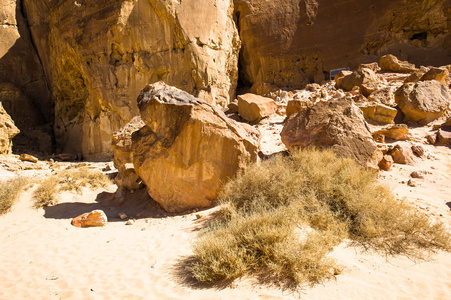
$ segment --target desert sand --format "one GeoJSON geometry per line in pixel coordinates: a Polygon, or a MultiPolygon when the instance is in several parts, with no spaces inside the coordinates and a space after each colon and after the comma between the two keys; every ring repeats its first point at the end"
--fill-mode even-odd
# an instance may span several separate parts
{"type": "MultiPolygon", "coordinates": [[[[438,252],[429,256],[424,260],[417,260],[402,256],[388,257],[343,243],[331,253],[343,268],[343,272],[334,279],[312,287],[306,286],[296,290],[285,289],[269,283],[262,284],[253,278],[243,278],[228,284],[204,285],[196,283],[185,269],[193,253],[190,247],[199,231],[212,219],[217,208],[180,215],[170,215],[151,202],[145,193],[134,192],[121,204],[114,200],[115,184],[107,189],[85,190],[80,194],[66,192],[60,195],[59,204],[41,209],[32,208],[32,188],[22,193],[19,200],[10,212],[0,217],[0,299],[451,299],[451,253],[438,252]],[[79,214],[102,208],[109,218],[108,226],[92,228],[77,228],[71,225],[71,219],[79,214]],[[125,225],[126,220],[119,219],[119,212],[137,220],[133,225],[125,225]]],[[[395,164],[393,170],[380,172],[381,181],[389,184],[396,194],[429,215],[451,227],[451,148],[423,145],[429,158],[419,159],[411,166],[395,164]],[[411,171],[424,171],[424,179],[415,179],[416,187],[407,185],[411,171]]],[[[261,131],[272,132],[262,138],[262,147],[272,147],[278,151],[283,149],[278,133],[282,125],[281,117],[275,117],[259,126],[261,131]]],[[[40,170],[23,171],[24,175],[43,176],[49,172],[44,165],[40,170]]],[[[425,128],[413,133],[420,141],[426,133],[425,128]]],[[[14,175],[10,172],[1,170],[2,178],[14,175]]],[[[89,166],[101,169],[107,164],[97,163],[89,166]]],[[[10,166],[15,157],[8,156],[10,166]]]]}

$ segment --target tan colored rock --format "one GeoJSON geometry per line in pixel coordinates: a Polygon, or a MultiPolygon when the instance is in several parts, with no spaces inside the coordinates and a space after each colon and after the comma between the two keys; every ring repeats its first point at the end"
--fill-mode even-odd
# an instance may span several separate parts
{"type": "Polygon", "coordinates": [[[358,106],[362,111],[366,120],[369,120],[384,124],[394,124],[394,119],[396,116],[398,111],[394,108],[382,104],[376,103],[370,103],[366,103],[358,104],[358,106]]]}
{"type": "Polygon", "coordinates": [[[411,83],[406,83],[395,92],[395,101],[404,114],[407,121],[413,121],[423,125],[430,123],[443,115],[448,110],[451,103],[451,97],[446,87],[437,81],[434,80],[430,81],[421,81],[415,84],[411,83]]]}
{"type": "Polygon", "coordinates": [[[339,155],[352,158],[363,166],[376,167],[382,157],[382,153],[378,149],[373,139],[360,109],[349,100],[345,99],[326,102],[321,101],[312,106],[301,111],[297,114],[292,116],[287,120],[281,133],[282,142],[287,146],[288,150],[292,151],[295,149],[309,147],[330,148],[339,155]]]}
{"type": "Polygon", "coordinates": [[[142,178],[148,190],[150,196],[168,212],[179,212],[194,208],[208,207],[213,205],[223,184],[245,167],[246,162],[257,160],[257,144],[238,123],[226,117],[223,112],[201,100],[192,96],[187,93],[159,82],[148,86],[142,91],[138,99],[141,117],[147,125],[132,135],[133,161],[136,173],[142,178]]]}
{"type": "Polygon", "coordinates": [[[443,145],[446,145],[451,146],[451,128],[447,127],[449,128],[440,128],[437,132],[437,136],[436,143],[443,145]]]}
{"type": "Polygon", "coordinates": [[[264,118],[269,116],[273,114],[277,111],[277,105],[273,99],[249,93],[237,96],[238,100],[238,112],[241,117],[245,120],[251,122],[257,122],[264,118]]]}
{"type": "Polygon", "coordinates": [[[384,155],[382,159],[378,164],[379,168],[385,171],[390,171],[393,164],[394,163],[393,158],[391,155],[384,155]]]}
{"type": "Polygon", "coordinates": [[[368,69],[361,69],[350,74],[336,79],[336,87],[347,91],[351,91],[357,85],[360,89],[360,93],[366,96],[368,96],[380,88],[380,82],[376,74],[372,70],[368,69]]]}
{"type": "Polygon", "coordinates": [[[108,220],[106,214],[101,210],[94,210],[89,213],[85,213],[73,219],[72,220],[71,224],[76,227],[86,228],[87,227],[95,227],[106,226],[108,222],[108,220]]]}
{"type": "Polygon", "coordinates": [[[292,115],[297,113],[302,110],[313,105],[313,102],[309,99],[301,98],[303,99],[295,99],[288,101],[286,109],[286,116],[289,117],[292,115]]]}
{"type": "Polygon", "coordinates": [[[80,160],[80,158],[77,154],[71,153],[62,153],[57,155],[60,160],[65,161],[73,161],[80,160]]]}
{"type": "Polygon", "coordinates": [[[417,70],[414,64],[412,64],[406,61],[400,61],[396,56],[389,54],[381,57],[379,63],[382,70],[387,71],[403,73],[409,73],[414,71],[417,70]]]}
{"type": "Polygon", "coordinates": [[[421,77],[420,81],[435,80],[436,80],[442,84],[445,85],[447,84],[446,80],[449,75],[449,71],[445,68],[432,68],[421,77]]]}
{"type": "Polygon", "coordinates": [[[4,109],[0,101],[0,154],[8,154],[12,153],[12,139],[21,131],[16,127],[14,122],[4,109]]]}
{"type": "Polygon", "coordinates": [[[228,104],[228,111],[232,113],[238,113],[239,108],[238,105],[238,101],[235,101],[228,104]]]}
{"type": "Polygon", "coordinates": [[[394,125],[390,125],[376,131],[372,133],[373,137],[374,137],[378,135],[382,135],[392,140],[399,140],[404,141],[402,140],[407,140],[410,138],[409,134],[409,130],[406,124],[396,124],[394,125]]]}
{"type": "Polygon", "coordinates": [[[377,72],[381,70],[381,68],[380,68],[378,63],[376,62],[372,62],[374,63],[360,64],[359,66],[359,70],[364,69],[369,69],[373,71],[373,72],[377,72]]]}
{"type": "Polygon", "coordinates": [[[122,187],[132,191],[142,188],[144,186],[142,180],[136,173],[134,167],[132,163],[126,163],[121,166],[115,179],[115,182],[118,187],[122,187]]]}
{"type": "Polygon", "coordinates": [[[394,106],[396,105],[395,100],[395,93],[396,89],[393,87],[389,86],[384,88],[378,89],[379,90],[373,92],[368,96],[368,100],[373,102],[380,103],[381,103],[388,106],[394,106]]]}
{"type": "Polygon", "coordinates": [[[34,163],[37,163],[38,162],[38,158],[35,157],[31,155],[27,154],[21,154],[19,158],[22,161],[26,161],[34,163]]]}
{"type": "Polygon", "coordinates": [[[406,83],[410,82],[414,83],[418,82],[422,78],[425,73],[425,72],[421,70],[417,70],[413,72],[405,79],[404,83],[406,83]]]}
{"type": "Polygon", "coordinates": [[[113,154],[111,143],[112,133],[122,127],[139,113],[136,103],[129,99],[135,99],[146,84],[162,80],[186,91],[210,103],[224,106],[234,97],[238,76],[238,58],[240,42],[233,16],[233,0],[204,0],[196,1],[158,0],[78,1],[76,6],[73,0],[46,1],[23,0],[33,37],[40,56],[46,66],[46,75],[51,81],[55,113],[55,135],[58,151],[63,152],[82,153],[85,158],[93,160],[111,158],[113,154]]]}
{"type": "Polygon", "coordinates": [[[145,126],[145,123],[142,121],[140,116],[136,116],[128,123],[124,127],[117,131],[113,132],[112,144],[114,155],[113,161],[115,168],[119,170],[125,164],[133,162],[132,151],[132,134],[140,129],[145,126]]]}
{"type": "Polygon", "coordinates": [[[389,154],[393,157],[393,161],[396,163],[401,164],[408,164],[410,165],[414,163],[414,155],[413,153],[411,144],[407,142],[398,142],[394,147],[388,154],[389,154]]]}

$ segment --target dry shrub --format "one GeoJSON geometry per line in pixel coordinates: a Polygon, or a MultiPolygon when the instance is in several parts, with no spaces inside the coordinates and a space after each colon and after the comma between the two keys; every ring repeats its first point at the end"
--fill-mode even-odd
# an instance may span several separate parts
{"type": "Polygon", "coordinates": [[[389,189],[377,183],[377,172],[363,169],[350,159],[339,158],[331,151],[302,150],[289,157],[279,157],[249,166],[246,171],[225,185],[219,201],[222,206],[223,221],[218,222],[203,232],[193,244],[193,250],[198,262],[190,268],[197,280],[205,282],[236,278],[246,274],[265,274],[271,278],[275,277],[281,282],[298,284],[319,282],[338,274],[339,268],[326,256],[335,245],[348,238],[365,246],[389,254],[405,254],[419,257],[425,252],[439,249],[450,250],[450,236],[441,223],[434,223],[411,207],[396,199],[389,189]]]}
{"type": "Polygon", "coordinates": [[[11,179],[6,182],[0,184],[0,215],[4,214],[10,210],[13,205],[16,201],[21,191],[27,183],[27,179],[22,177],[17,177],[12,179],[11,179]]]}
{"type": "Polygon", "coordinates": [[[113,183],[106,175],[99,171],[90,170],[89,168],[84,167],[82,168],[62,171],[58,174],[49,176],[39,183],[38,188],[34,191],[35,206],[38,208],[51,205],[54,205],[58,203],[57,196],[58,193],[64,191],[75,191],[79,193],[81,192],[83,187],[97,188],[98,187],[106,187],[113,183]]]}

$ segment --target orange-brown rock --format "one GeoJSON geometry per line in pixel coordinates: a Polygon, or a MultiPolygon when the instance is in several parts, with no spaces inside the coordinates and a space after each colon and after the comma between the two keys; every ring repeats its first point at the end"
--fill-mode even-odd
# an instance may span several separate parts
{"type": "Polygon", "coordinates": [[[425,73],[425,72],[421,70],[417,70],[413,72],[405,79],[404,83],[412,82],[414,83],[418,82],[422,78],[425,73]]]}
{"type": "Polygon", "coordinates": [[[281,134],[282,141],[291,152],[295,149],[309,147],[330,148],[339,155],[352,158],[363,166],[376,167],[382,157],[382,153],[378,149],[372,137],[367,124],[360,109],[349,100],[345,99],[325,102],[321,101],[311,107],[304,109],[297,114],[290,117],[286,122],[281,134]]]}
{"type": "Polygon", "coordinates": [[[106,226],[108,222],[108,220],[106,214],[101,210],[94,210],[89,213],[85,213],[73,219],[72,218],[71,224],[76,227],[86,228],[87,227],[95,227],[106,226]]]}
{"type": "Polygon", "coordinates": [[[143,187],[143,183],[141,178],[137,175],[135,171],[134,166],[132,163],[125,163],[118,169],[118,173],[115,179],[115,182],[118,187],[126,188],[128,190],[133,191],[139,189],[143,187]]]}
{"type": "Polygon", "coordinates": [[[449,75],[449,71],[445,68],[432,68],[424,74],[421,78],[420,81],[432,80],[436,80],[444,85],[448,84],[447,83],[446,80],[449,75]]]}
{"type": "Polygon", "coordinates": [[[237,96],[238,100],[238,112],[241,117],[245,120],[249,122],[257,122],[264,118],[269,116],[273,114],[277,111],[277,105],[273,99],[249,93],[237,96]]]}
{"type": "Polygon", "coordinates": [[[447,88],[436,80],[429,81],[421,81],[417,83],[406,83],[395,92],[395,101],[404,114],[407,121],[413,121],[423,125],[430,123],[443,115],[448,110],[451,103],[451,97],[447,88]]]}
{"type": "Polygon", "coordinates": [[[437,132],[437,136],[436,143],[443,145],[446,145],[451,146],[451,127],[443,127],[445,128],[440,128],[437,132]]]}
{"type": "Polygon", "coordinates": [[[208,207],[213,205],[223,184],[245,167],[246,162],[257,160],[257,142],[248,136],[246,131],[236,122],[226,117],[222,111],[191,95],[178,89],[160,82],[149,86],[143,90],[138,98],[138,104],[142,119],[147,125],[132,135],[133,162],[136,172],[147,187],[150,196],[166,210],[172,212],[179,212],[194,208],[208,207]]]}
{"type": "Polygon", "coordinates": [[[395,96],[394,96],[396,89],[393,87],[389,86],[389,87],[382,88],[375,91],[368,96],[368,100],[371,101],[378,103],[381,103],[388,106],[394,106],[396,105],[395,100],[395,96]]]}
{"type": "Polygon", "coordinates": [[[302,98],[300,99],[293,99],[289,101],[288,101],[286,109],[286,116],[289,117],[294,114],[295,114],[304,109],[313,105],[313,101],[312,101],[309,99],[302,98]]]}
{"type": "Polygon", "coordinates": [[[374,121],[375,122],[385,124],[394,124],[394,119],[397,114],[397,109],[381,104],[377,103],[365,102],[357,105],[362,111],[366,120],[374,121]]]}
{"type": "Polygon", "coordinates": [[[385,171],[390,171],[394,161],[393,162],[393,157],[390,155],[384,155],[382,159],[378,164],[379,168],[385,171]]]}
{"type": "Polygon", "coordinates": [[[0,154],[8,154],[12,153],[12,139],[21,131],[15,126],[14,122],[4,109],[0,101],[0,154]]]}
{"type": "Polygon", "coordinates": [[[410,143],[406,142],[398,142],[394,147],[393,149],[388,152],[393,158],[393,162],[400,164],[413,164],[414,162],[414,155],[412,150],[412,146],[410,143]]]}
{"type": "Polygon", "coordinates": [[[412,72],[416,70],[415,65],[408,62],[399,60],[396,56],[389,54],[381,57],[379,63],[382,70],[387,71],[403,73],[408,73],[412,72]]]}
{"type": "Polygon", "coordinates": [[[394,125],[390,125],[382,128],[372,133],[373,137],[380,135],[382,135],[392,140],[408,140],[409,138],[409,130],[406,124],[396,124],[394,125]]]}

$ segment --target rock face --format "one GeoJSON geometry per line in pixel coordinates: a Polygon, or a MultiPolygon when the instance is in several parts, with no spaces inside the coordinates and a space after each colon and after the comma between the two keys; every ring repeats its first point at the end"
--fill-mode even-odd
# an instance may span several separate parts
{"type": "Polygon", "coordinates": [[[0,154],[10,154],[12,151],[12,138],[20,133],[19,129],[15,126],[14,122],[11,118],[3,108],[1,101],[0,104],[0,154]]]}
{"type": "Polygon", "coordinates": [[[269,116],[273,114],[277,111],[277,105],[273,99],[249,93],[247,94],[237,96],[238,100],[238,112],[241,117],[245,120],[251,122],[257,122],[264,118],[269,116]]]}
{"type": "Polygon", "coordinates": [[[106,226],[108,222],[108,220],[106,214],[101,210],[94,210],[89,213],[85,213],[73,219],[72,218],[71,224],[76,227],[86,228],[87,227],[95,227],[106,226]]]}
{"type": "Polygon", "coordinates": [[[145,126],[145,123],[142,121],[140,116],[136,116],[128,123],[124,127],[119,130],[114,132],[113,135],[112,145],[114,153],[114,157],[113,162],[116,169],[120,170],[123,165],[133,162],[132,149],[132,134],[140,129],[145,126]]]}
{"type": "Polygon", "coordinates": [[[330,70],[347,66],[355,70],[360,63],[375,61],[384,54],[399,53],[398,57],[402,60],[407,60],[418,65],[441,65],[449,63],[450,47],[450,2],[446,0],[418,1],[388,0],[373,1],[367,0],[340,1],[286,0],[269,1],[265,0],[235,0],[235,7],[242,44],[242,54],[240,58],[240,80],[245,84],[251,86],[256,90],[265,83],[273,84],[282,87],[301,87],[310,82],[321,82],[328,74],[330,70]]]}
{"type": "Polygon", "coordinates": [[[325,147],[333,149],[338,155],[352,158],[360,164],[364,166],[376,167],[382,157],[382,153],[378,150],[362,114],[361,110],[349,100],[345,99],[326,102],[319,102],[309,108],[304,109],[297,114],[288,119],[281,133],[282,141],[290,151],[297,148],[302,148],[313,146],[323,148],[325,147]]]}
{"type": "Polygon", "coordinates": [[[255,161],[257,157],[257,143],[246,135],[245,130],[232,120],[227,118],[221,111],[201,100],[187,93],[159,82],[148,86],[142,91],[138,99],[138,104],[142,119],[146,125],[132,135],[133,162],[136,172],[146,185],[150,196],[166,210],[172,212],[180,212],[191,208],[208,207],[214,204],[220,189],[225,182],[239,171],[243,169],[247,161],[255,161]]]}
{"type": "Polygon", "coordinates": [[[421,81],[415,84],[413,83],[407,83],[398,89],[395,95],[395,99],[404,114],[407,121],[413,121],[423,125],[431,122],[443,115],[448,109],[451,103],[451,97],[446,87],[435,80],[431,80],[429,81],[421,81]]]}
{"type": "Polygon", "coordinates": [[[149,83],[163,80],[211,103],[225,104],[234,94],[238,76],[237,65],[240,43],[233,17],[233,4],[231,0],[214,0],[188,1],[164,0],[75,1],[71,0],[47,1],[23,0],[33,38],[52,89],[55,111],[55,134],[57,150],[68,153],[82,153],[86,159],[99,159],[112,157],[111,139],[112,133],[124,125],[139,113],[134,101],[143,87],[149,83]]]}

